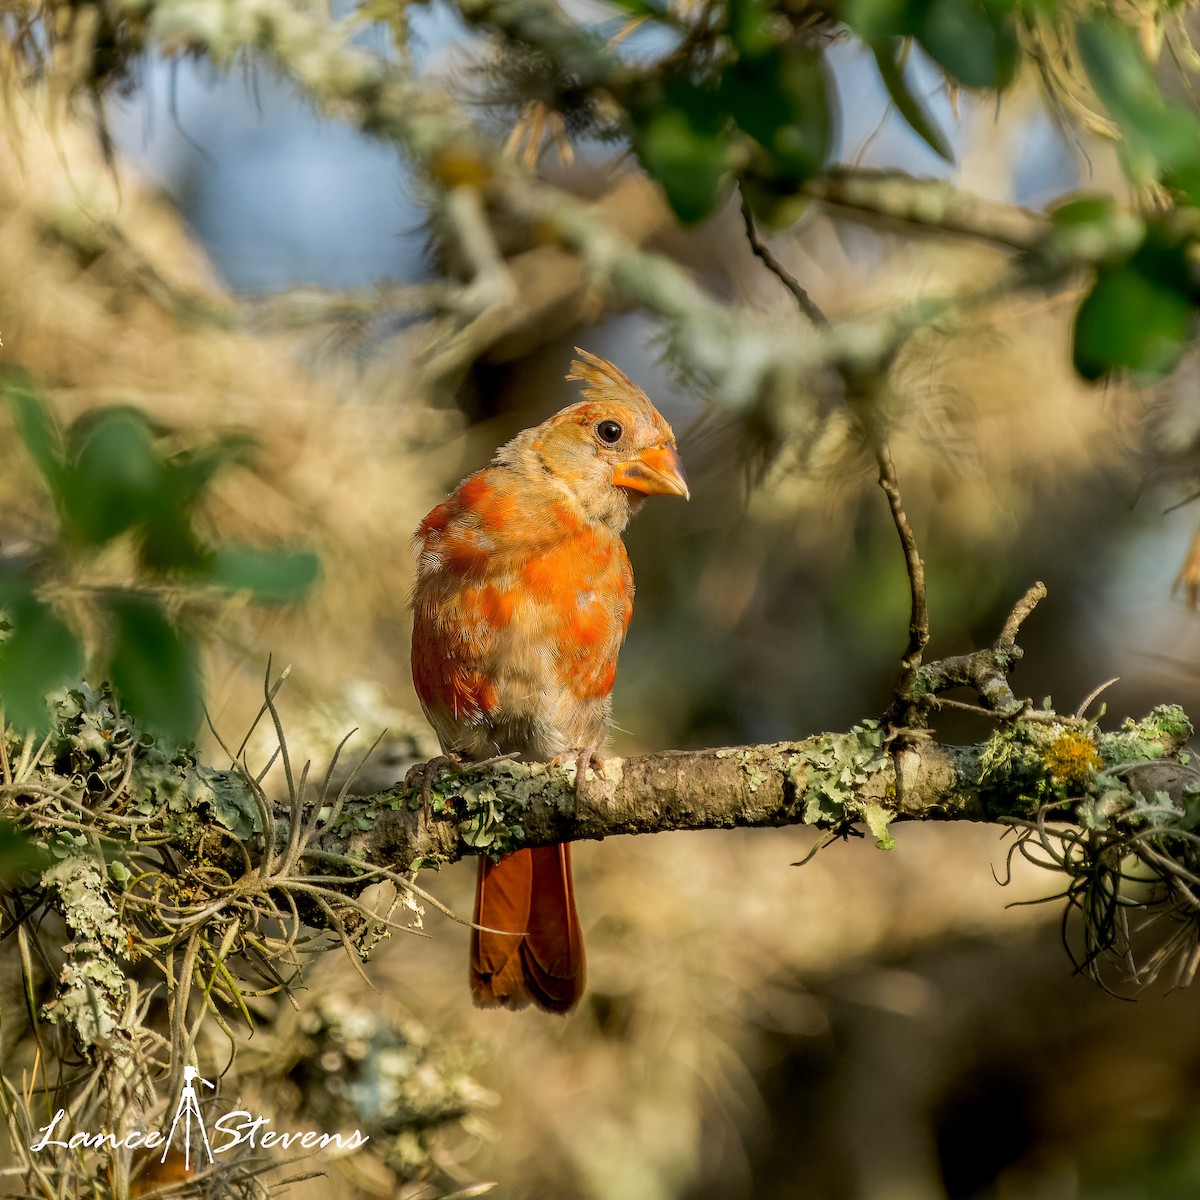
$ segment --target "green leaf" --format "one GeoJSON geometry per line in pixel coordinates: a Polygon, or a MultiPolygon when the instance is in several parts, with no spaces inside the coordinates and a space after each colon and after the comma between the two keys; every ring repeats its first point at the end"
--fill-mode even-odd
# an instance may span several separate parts
{"type": "Polygon", "coordinates": [[[43,866],[47,857],[36,845],[29,835],[8,822],[0,822],[0,884],[9,885],[20,873],[43,866]]]}
{"type": "Polygon", "coordinates": [[[75,451],[68,468],[64,496],[70,522],[79,539],[89,545],[99,545],[132,527],[152,520],[161,510],[166,469],[153,444],[146,419],[134,410],[116,408],[106,410],[72,431],[75,451]]]}
{"type": "Polygon", "coordinates": [[[793,192],[796,185],[820,172],[828,155],[832,136],[826,77],[821,55],[816,51],[781,45],[755,57],[744,56],[725,72],[718,94],[722,104],[743,132],[754,138],[766,153],[768,161],[755,167],[769,176],[788,181],[793,192]]]}
{"type": "Polygon", "coordinates": [[[922,102],[909,91],[899,59],[903,51],[903,43],[898,41],[880,44],[873,48],[878,71],[892,101],[909,126],[941,157],[948,162],[953,162],[953,151],[945,135],[928,114],[922,102]]]}
{"type": "Polygon", "coordinates": [[[1191,298],[1160,270],[1155,270],[1142,253],[1127,262],[1099,268],[1095,284],[1077,312],[1072,353],[1077,372],[1085,379],[1094,380],[1117,368],[1129,369],[1148,381],[1168,375],[1180,360],[1194,332],[1196,311],[1191,298]]]}
{"type": "MultiPolygon", "coordinates": [[[[614,6],[635,17],[648,17],[653,18],[671,16],[670,6],[662,0],[613,0],[614,6]]],[[[384,0],[389,11],[391,11],[392,0],[384,0]]]]}
{"type": "Polygon", "coordinates": [[[741,55],[754,57],[770,51],[775,46],[777,18],[769,5],[762,0],[729,0],[727,27],[730,41],[741,55]]]}
{"type": "Polygon", "coordinates": [[[212,550],[200,541],[193,527],[194,510],[203,492],[220,470],[246,458],[255,445],[251,438],[236,435],[223,438],[213,444],[177,454],[165,462],[160,497],[154,514],[144,526],[139,550],[142,563],[148,570],[159,573],[182,572],[205,575],[211,567],[212,550]]]}
{"type": "Polygon", "coordinates": [[[207,576],[216,585],[231,591],[250,591],[261,602],[287,603],[301,599],[320,575],[320,565],[316,554],[306,551],[259,550],[248,547],[226,546],[213,553],[207,576]]]}
{"type": "Polygon", "coordinates": [[[158,516],[147,524],[142,531],[139,555],[142,565],[152,573],[184,572],[201,575],[208,571],[212,558],[212,551],[199,540],[192,526],[190,508],[174,508],[165,503],[158,516]]]}
{"type": "Polygon", "coordinates": [[[109,676],[123,706],[148,729],[177,744],[186,744],[194,737],[202,715],[198,661],[194,646],[168,618],[158,601],[144,596],[122,595],[110,597],[106,603],[115,625],[115,640],[109,676]]]}
{"type": "Polygon", "coordinates": [[[1162,177],[1165,182],[1184,191],[1193,203],[1200,203],[1200,123],[1191,110],[1166,102],[1152,69],[1137,43],[1134,29],[1113,18],[1096,17],[1078,23],[1075,35],[1082,61],[1095,92],[1125,135],[1124,149],[1128,170],[1137,179],[1162,177]]]}
{"type": "Polygon", "coordinates": [[[916,35],[925,51],[948,76],[968,88],[1007,88],[1015,75],[1019,52],[1012,20],[1008,13],[979,0],[932,0],[916,35]]]}
{"type": "Polygon", "coordinates": [[[976,0],[931,0],[918,27],[914,31],[926,52],[952,78],[966,87],[985,89],[1001,89],[1008,85],[1015,75],[1019,49],[1010,14],[995,5],[976,0]]]}
{"type": "Polygon", "coordinates": [[[171,457],[167,463],[170,493],[182,500],[193,504],[219,471],[229,466],[246,461],[257,447],[256,441],[248,435],[233,434],[221,438],[209,445],[181,452],[171,457]]]}
{"type": "Polygon", "coordinates": [[[683,223],[694,223],[710,215],[733,187],[727,163],[730,140],[727,132],[715,126],[707,128],[683,107],[672,105],[656,113],[635,138],[635,147],[642,166],[663,188],[671,207],[683,223]]]}
{"type": "Polygon", "coordinates": [[[1153,69],[1136,44],[1133,31],[1112,18],[1093,17],[1079,22],[1076,29],[1076,39],[1084,67],[1097,94],[1115,119],[1154,136],[1153,125],[1166,105],[1154,76],[1153,69]]]}
{"type": "MultiPolygon", "coordinates": [[[[842,15],[846,22],[879,56],[896,39],[915,38],[933,61],[954,81],[971,88],[1002,89],[1012,82],[1019,59],[1019,45],[1014,26],[1012,0],[849,0],[842,15]]],[[[893,99],[904,112],[900,98],[893,93],[893,99]]]]}
{"type": "Polygon", "coordinates": [[[44,732],[48,727],[49,712],[45,696],[78,675],[82,668],[82,655],[76,638],[68,627],[47,604],[37,598],[29,581],[20,573],[10,570],[0,570],[0,609],[9,628],[0,644],[0,704],[4,707],[7,719],[14,727],[23,731],[44,732]]]}
{"type": "Polygon", "coordinates": [[[848,0],[842,11],[843,20],[869,46],[876,48],[886,44],[894,37],[902,37],[912,32],[912,25],[906,0],[848,0]]]}
{"type": "Polygon", "coordinates": [[[54,494],[59,500],[62,481],[63,459],[61,435],[53,419],[38,397],[29,378],[24,372],[9,368],[4,372],[1,385],[13,406],[17,427],[28,452],[54,494]]]}
{"type": "Polygon", "coordinates": [[[1090,193],[1072,197],[1056,204],[1052,207],[1049,214],[1054,225],[1061,228],[1069,228],[1084,225],[1097,225],[1109,223],[1119,214],[1120,210],[1114,197],[1108,194],[1090,193]]]}

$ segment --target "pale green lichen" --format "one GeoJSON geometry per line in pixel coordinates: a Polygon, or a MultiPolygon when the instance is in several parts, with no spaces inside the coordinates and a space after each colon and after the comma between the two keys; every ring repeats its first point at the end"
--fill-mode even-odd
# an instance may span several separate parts
{"type": "Polygon", "coordinates": [[[1124,796],[1127,808],[1131,793],[1114,786],[1112,773],[1159,760],[1182,746],[1194,730],[1182,708],[1167,705],[1156,707],[1143,721],[1126,720],[1118,731],[1100,734],[1092,725],[1071,725],[1054,721],[1016,721],[996,728],[979,757],[977,785],[990,813],[1019,813],[1049,802],[1073,800],[1091,805],[1081,819],[1100,824],[1110,819],[1117,796],[1124,796]]]}
{"type": "MultiPolygon", "coordinates": [[[[463,842],[475,848],[485,850],[495,858],[522,847],[526,838],[521,816],[537,801],[553,793],[569,805],[561,778],[550,772],[544,764],[509,761],[491,764],[483,775],[471,768],[449,769],[436,775],[428,792],[431,812],[455,816],[463,842]]],[[[353,810],[340,816],[332,831],[345,838],[370,830],[385,811],[418,810],[422,803],[420,789],[400,786],[363,802],[356,802],[353,810]]],[[[409,864],[416,868],[438,867],[442,861],[436,856],[427,856],[409,864]]],[[[610,761],[606,769],[620,771],[610,761]]]]}
{"type": "Polygon", "coordinates": [[[455,809],[461,816],[462,837],[468,844],[487,851],[493,856],[505,854],[524,845],[525,833],[521,818],[534,802],[552,791],[562,795],[561,784],[544,765],[515,762],[496,764],[485,780],[472,780],[469,773],[459,778],[455,809]]]}
{"type": "Polygon", "coordinates": [[[891,762],[885,746],[885,735],[878,721],[869,720],[842,734],[824,734],[800,744],[787,772],[803,805],[804,823],[838,827],[861,821],[866,822],[881,849],[891,849],[896,843],[888,833],[888,825],[895,815],[881,803],[886,786],[883,776],[891,771],[891,762]],[[873,791],[868,784],[880,785],[873,791]]]}
{"type": "Polygon", "coordinates": [[[975,784],[988,812],[995,816],[1022,814],[1050,802],[1086,799],[1096,794],[1100,772],[1107,762],[1101,743],[1091,726],[1070,725],[1056,721],[1015,721],[998,727],[985,744],[979,758],[975,784]]]}
{"type": "MultiPolygon", "coordinates": [[[[128,714],[118,709],[107,686],[98,688],[81,681],[50,696],[55,728],[43,744],[35,766],[40,784],[87,806],[124,785],[111,812],[117,817],[158,818],[145,827],[157,837],[167,834],[185,848],[196,848],[206,824],[214,820],[243,841],[261,830],[261,818],[248,780],[239,771],[218,771],[200,765],[192,748],[163,744],[148,736],[128,714]]],[[[142,824],[121,825],[121,837],[136,843],[142,835],[142,824]]],[[[19,742],[12,731],[6,731],[11,757],[19,755],[19,742]]]]}
{"type": "Polygon", "coordinates": [[[282,1011],[278,1025],[263,1034],[302,1111],[312,1114],[326,1130],[358,1128],[371,1139],[358,1154],[377,1157],[404,1179],[426,1178],[439,1167],[439,1133],[468,1112],[494,1104],[494,1099],[469,1074],[478,1056],[474,1049],[428,1029],[400,1007],[393,996],[373,1005],[348,997],[333,986],[317,984],[302,1011],[282,1011]]]}
{"type": "Polygon", "coordinates": [[[766,774],[754,763],[750,761],[743,760],[742,768],[747,777],[747,787],[751,793],[756,793],[761,785],[767,778],[766,774]]]}
{"type": "Polygon", "coordinates": [[[476,782],[463,789],[461,797],[467,815],[460,825],[460,832],[467,845],[494,853],[505,853],[524,840],[523,827],[506,813],[515,805],[510,800],[502,809],[496,788],[489,783],[476,782]]]}
{"type": "Polygon", "coordinates": [[[61,911],[72,938],[65,948],[67,959],[60,974],[57,995],[43,1008],[43,1017],[50,1022],[66,1024],[81,1052],[91,1054],[100,1040],[110,1037],[121,1025],[126,993],[125,975],[117,960],[127,959],[126,932],[106,892],[106,878],[94,860],[82,857],[67,857],[56,862],[42,872],[41,882],[55,897],[55,906],[61,911]]]}
{"type": "Polygon", "coordinates": [[[883,850],[890,850],[894,848],[897,840],[889,833],[889,825],[895,814],[878,802],[866,802],[861,805],[863,816],[872,834],[876,839],[876,847],[883,850]]]}
{"type": "Polygon", "coordinates": [[[1155,707],[1147,717],[1138,722],[1128,717],[1118,731],[1100,735],[1099,747],[1106,766],[1125,765],[1138,761],[1154,761],[1187,743],[1194,734],[1193,726],[1183,709],[1177,705],[1161,705],[1155,707]]]}
{"type": "Polygon", "coordinates": [[[200,765],[192,747],[167,744],[154,739],[117,706],[109,689],[79,682],[50,696],[54,721],[51,731],[40,743],[6,728],[1,732],[17,782],[36,784],[36,807],[15,788],[3,801],[2,817],[28,832],[44,857],[41,878],[42,903],[62,913],[68,937],[54,997],[44,1006],[44,1019],[67,1028],[82,1053],[91,1056],[122,1027],[129,996],[123,961],[148,952],[147,937],[161,939],[176,931],[155,920],[163,905],[197,906],[211,898],[211,883],[222,878],[220,865],[211,875],[209,855],[232,835],[245,841],[262,825],[249,781],[238,770],[218,771],[200,765]],[[168,842],[182,861],[195,863],[198,871],[148,871],[142,845],[168,842]],[[144,926],[131,917],[130,902],[148,919],[144,926]],[[122,894],[120,916],[111,898],[122,894]]]}

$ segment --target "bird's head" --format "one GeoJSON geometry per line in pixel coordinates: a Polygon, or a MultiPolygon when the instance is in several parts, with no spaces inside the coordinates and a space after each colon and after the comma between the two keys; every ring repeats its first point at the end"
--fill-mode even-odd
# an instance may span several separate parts
{"type": "Polygon", "coordinates": [[[566,408],[506,446],[522,458],[532,458],[541,469],[548,471],[558,485],[567,487],[590,516],[622,529],[633,511],[648,495],[678,495],[688,500],[690,494],[672,429],[642,390],[611,363],[578,349],[579,358],[574,361],[566,378],[586,383],[581,401],[566,408]]]}

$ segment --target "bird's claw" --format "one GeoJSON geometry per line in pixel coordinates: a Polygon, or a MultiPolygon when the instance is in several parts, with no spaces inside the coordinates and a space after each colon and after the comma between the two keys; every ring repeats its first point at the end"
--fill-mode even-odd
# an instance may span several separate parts
{"type": "Polygon", "coordinates": [[[585,784],[587,771],[590,767],[602,779],[606,779],[604,760],[600,756],[595,747],[584,747],[577,750],[568,751],[555,756],[549,764],[552,769],[560,767],[574,758],[576,769],[574,797],[574,815],[578,814],[585,784]]]}
{"type": "Polygon", "coordinates": [[[439,774],[448,770],[458,770],[461,765],[460,756],[453,754],[440,754],[425,762],[416,764],[407,771],[403,781],[406,788],[412,787],[419,779],[421,786],[421,808],[425,822],[430,821],[432,816],[431,794],[434,781],[439,774]]]}

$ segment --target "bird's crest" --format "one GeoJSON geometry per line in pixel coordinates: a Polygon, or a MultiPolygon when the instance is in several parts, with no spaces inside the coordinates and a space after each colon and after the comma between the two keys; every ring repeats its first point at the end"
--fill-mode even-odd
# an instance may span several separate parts
{"type": "Polygon", "coordinates": [[[585,384],[582,394],[586,400],[602,403],[606,401],[631,402],[652,408],[651,402],[645,392],[628,378],[622,371],[611,362],[576,347],[577,359],[573,360],[566,376],[567,381],[578,381],[585,384]]]}

